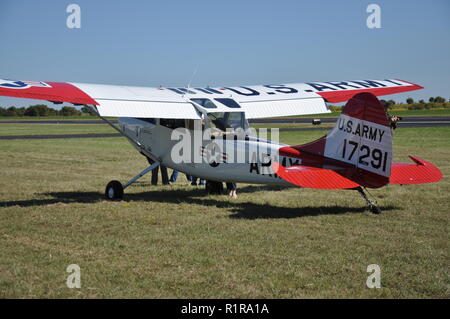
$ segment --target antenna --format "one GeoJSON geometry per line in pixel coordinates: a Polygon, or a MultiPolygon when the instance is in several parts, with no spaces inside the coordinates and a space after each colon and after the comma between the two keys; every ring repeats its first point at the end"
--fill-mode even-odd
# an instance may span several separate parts
{"type": "MultiPolygon", "coordinates": [[[[196,74],[199,67],[199,64],[197,64],[196,68],[195,68],[193,73],[188,83],[186,93],[187,93],[190,87],[192,81],[196,74]]],[[[184,98],[184,93],[183,96],[184,98]]]]}

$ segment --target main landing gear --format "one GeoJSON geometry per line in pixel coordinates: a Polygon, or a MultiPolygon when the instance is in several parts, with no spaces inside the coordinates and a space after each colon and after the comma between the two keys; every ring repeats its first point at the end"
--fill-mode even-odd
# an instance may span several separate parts
{"type": "Polygon", "coordinates": [[[132,184],[152,170],[160,165],[160,163],[159,162],[155,162],[130,180],[124,185],[122,185],[119,181],[115,180],[109,182],[106,187],[105,192],[105,197],[110,200],[121,200],[123,197],[124,193],[124,189],[125,189],[132,184]]]}
{"type": "Polygon", "coordinates": [[[361,196],[365,199],[369,209],[373,214],[381,214],[381,210],[380,209],[376,204],[375,202],[370,199],[369,198],[364,190],[360,185],[359,187],[353,188],[358,191],[361,196]]]}

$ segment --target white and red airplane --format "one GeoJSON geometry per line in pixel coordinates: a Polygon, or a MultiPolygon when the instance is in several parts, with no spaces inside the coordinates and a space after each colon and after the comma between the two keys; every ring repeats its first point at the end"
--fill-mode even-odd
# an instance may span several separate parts
{"type": "Polygon", "coordinates": [[[421,89],[419,85],[396,79],[323,82],[212,88],[208,87],[180,88],[160,88],[53,82],[0,80],[0,96],[46,100],[56,103],[68,103],[91,106],[97,115],[126,137],[137,150],[152,164],[125,184],[115,181],[108,182],[104,195],[109,199],[122,199],[125,188],[160,164],[176,170],[211,181],[293,185],[319,189],[355,189],[363,196],[372,212],[379,214],[380,210],[366,195],[363,188],[377,188],[390,184],[417,184],[437,182],[443,177],[440,170],[432,164],[421,159],[410,156],[414,163],[393,163],[391,127],[385,109],[376,96],[385,95],[421,89]],[[253,135],[247,119],[326,113],[330,112],[325,102],[335,103],[348,101],[334,127],[327,135],[315,141],[303,145],[289,146],[253,135]],[[115,125],[105,117],[119,117],[119,126],[115,125]]]}

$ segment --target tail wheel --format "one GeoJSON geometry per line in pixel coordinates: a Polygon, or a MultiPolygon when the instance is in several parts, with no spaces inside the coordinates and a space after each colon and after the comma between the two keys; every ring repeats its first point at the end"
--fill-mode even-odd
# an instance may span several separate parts
{"type": "Polygon", "coordinates": [[[123,186],[122,185],[119,181],[115,180],[113,180],[108,183],[105,190],[105,195],[107,199],[112,200],[118,200],[123,198],[124,190],[123,186]]]}
{"type": "Polygon", "coordinates": [[[369,207],[370,211],[374,214],[381,214],[381,210],[378,206],[374,205],[370,205],[369,207]]]}

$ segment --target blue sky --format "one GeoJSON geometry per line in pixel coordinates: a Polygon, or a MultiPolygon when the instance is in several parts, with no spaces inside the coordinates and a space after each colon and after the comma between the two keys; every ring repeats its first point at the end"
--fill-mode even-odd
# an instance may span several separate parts
{"type": "MultiPolygon", "coordinates": [[[[147,86],[186,86],[198,66],[192,85],[207,86],[225,86],[315,81],[398,78],[425,86],[425,90],[387,97],[402,102],[409,96],[417,99],[440,95],[450,99],[450,0],[421,1],[297,1],[194,1],[142,1],[42,0],[38,1],[0,0],[0,78],[24,80],[64,81],[147,86]],[[366,27],[367,5],[375,3],[381,7],[381,29],[370,29],[366,27]],[[68,29],[66,8],[71,2],[81,6],[81,29],[68,29]]],[[[30,105],[36,101],[7,98],[2,97],[0,105],[30,105]]]]}

